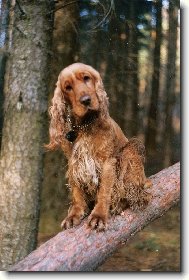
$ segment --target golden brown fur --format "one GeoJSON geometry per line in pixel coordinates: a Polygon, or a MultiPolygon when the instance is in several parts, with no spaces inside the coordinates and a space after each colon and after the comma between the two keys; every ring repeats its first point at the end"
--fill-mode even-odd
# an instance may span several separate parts
{"type": "Polygon", "coordinates": [[[109,214],[119,214],[127,207],[134,209],[142,208],[146,205],[149,199],[149,195],[144,188],[148,184],[144,171],[144,148],[138,139],[127,139],[118,125],[109,115],[108,108],[108,99],[99,73],[90,66],[80,63],[75,63],[62,70],[59,76],[50,109],[50,113],[51,119],[49,132],[50,136],[50,143],[46,147],[52,150],[61,146],[68,160],[68,170],[67,174],[69,185],[72,195],[72,204],[68,212],[68,215],[62,223],[62,228],[66,229],[79,224],[84,215],[92,209],[88,221],[88,225],[93,229],[102,230],[105,228],[109,214]],[[70,136],[70,131],[75,133],[73,138],[71,135],[71,142],[66,139],[70,136]]]}

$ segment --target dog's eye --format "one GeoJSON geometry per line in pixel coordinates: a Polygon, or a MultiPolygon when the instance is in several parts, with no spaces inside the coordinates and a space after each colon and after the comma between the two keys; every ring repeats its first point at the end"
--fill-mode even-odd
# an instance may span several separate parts
{"type": "Polygon", "coordinates": [[[69,85],[68,85],[65,87],[66,91],[71,91],[72,89],[73,88],[69,85]]]}
{"type": "Polygon", "coordinates": [[[84,79],[85,82],[89,81],[91,78],[89,76],[85,75],[83,79],[84,79]]]}

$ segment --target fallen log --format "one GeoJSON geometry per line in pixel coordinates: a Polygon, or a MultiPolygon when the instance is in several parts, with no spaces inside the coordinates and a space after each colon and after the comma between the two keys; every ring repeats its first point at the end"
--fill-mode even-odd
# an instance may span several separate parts
{"type": "Polygon", "coordinates": [[[176,163],[176,164],[150,177],[153,183],[150,192],[153,196],[153,197],[148,206],[142,211],[133,212],[132,210],[128,209],[118,216],[112,217],[109,221],[107,230],[103,232],[90,231],[86,226],[86,219],[77,227],[61,232],[34,251],[21,261],[12,267],[9,271],[93,271],[107,259],[121,244],[125,244],[129,239],[155,219],[161,216],[179,201],[180,193],[180,163],[176,163]]]}

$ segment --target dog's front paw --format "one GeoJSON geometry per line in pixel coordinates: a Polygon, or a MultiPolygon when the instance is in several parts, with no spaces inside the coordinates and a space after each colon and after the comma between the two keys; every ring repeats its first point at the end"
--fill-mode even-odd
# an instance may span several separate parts
{"type": "Polygon", "coordinates": [[[88,226],[92,229],[96,229],[98,231],[104,231],[106,229],[107,223],[107,218],[103,215],[98,214],[94,212],[95,213],[91,213],[91,215],[89,217],[88,222],[88,226]]]}
{"type": "Polygon", "coordinates": [[[62,230],[65,230],[75,226],[79,225],[81,221],[81,216],[75,215],[69,215],[62,221],[61,226],[62,230]]]}

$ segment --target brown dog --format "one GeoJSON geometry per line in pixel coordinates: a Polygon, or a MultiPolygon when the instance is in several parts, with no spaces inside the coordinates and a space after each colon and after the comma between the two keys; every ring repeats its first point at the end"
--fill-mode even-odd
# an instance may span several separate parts
{"type": "Polygon", "coordinates": [[[148,183],[144,171],[144,146],[136,139],[128,140],[116,122],[109,116],[108,107],[108,99],[99,73],[90,66],[80,63],[75,63],[63,69],[59,75],[50,110],[51,119],[49,132],[50,136],[50,142],[46,148],[53,150],[61,146],[68,160],[68,170],[67,175],[70,189],[72,193],[72,204],[68,212],[68,215],[62,223],[62,228],[66,229],[79,224],[84,215],[93,209],[88,220],[88,225],[93,229],[104,230],[106,225],[109,214],[118,214],[126,208],[129,207],[136,209],[144,207],[147,203],[150,196],[145,190],[148,183]]]}

